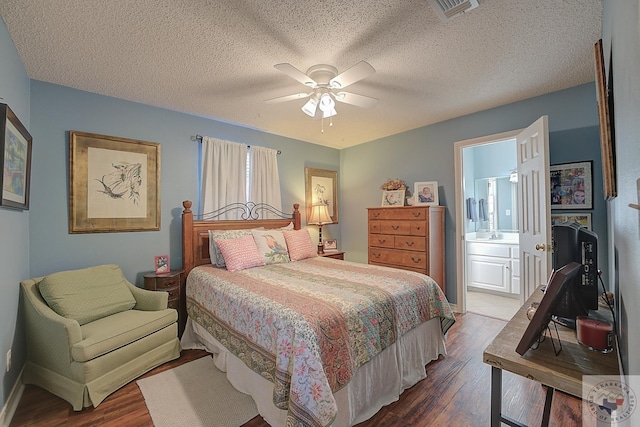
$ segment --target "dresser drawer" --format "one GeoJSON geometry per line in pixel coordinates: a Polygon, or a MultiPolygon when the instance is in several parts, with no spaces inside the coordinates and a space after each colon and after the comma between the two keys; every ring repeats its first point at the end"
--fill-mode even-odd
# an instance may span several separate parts
{"type": "Polygon", "coordinates": [[[378,234],[372,235],[370,234],[368,238],[368,245],[371,247],[384,247],[391,248],[395,247],[395,240],[393,235],[378,234]]]}
{"type": "Polygon", "coordinates": [[[411,234],[412,225],[410,221],[380,221],[380,225],[381,233],[386,234],[403,235],[407,235],[411,234]]]}
{"type": "Polygon", "coordinates": [[[168,308],[174,309],[179,311],[180,309],[180,299],[176,298],[177,299],[169,299],[168,304],[168,308]]]}
{"type": "Polygon", "coordinates": [[[371,234],[377,234],[381,233],[381,221],[370,221],[368,225],[370,235],[371,234]]]}
{"type": "Polygon", "coordinates": [[[427,254],[423,253],[403,250],[379,248],[369,248],[369,260],[378,263],[389,265],[400,265],[420,269],[426,269],[427,265],[427,254]]]}
{"type": "Polygon", "coordinates": [[[395,236],[394,245],[395,249],[400,249],[425,252],[426,247],[426,240],[424,237],[408,236],[395,236]]]}
{"type": "Polygon", "coordinates": [[[156,290],[161,291],[168,291],[171,289],[177,289],[179,285],[180,280],[180,276],[173,276],[175,277],[160,278],[156,278],[155,282],[156,290]]]}
{"type": "Polygon", "coordinates": [[[412,207],[403,207],[401,208],[372,208],[368,210],[368,216],[369,220],[425,220],[428,216],[428,208],[412,207]]]}

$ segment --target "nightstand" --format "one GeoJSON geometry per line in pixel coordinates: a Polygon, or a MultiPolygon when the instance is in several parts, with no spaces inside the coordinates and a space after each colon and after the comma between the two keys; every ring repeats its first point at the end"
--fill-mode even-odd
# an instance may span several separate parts
{"type": "Polygon", "coordinates": [[[184,296],[181,291],[182,276],[185,270],[171,270],[170,272],[161,274],[149,273],[144,275],[144,285],[145,289],[153,291],[163,291],[168,292],[168,308],[176,309],[178,313],[178,332],[180,337],[185,328],[186,318],[186,314],[184,296]]]}
{"type": "Polygon", "coordinates": [[[326,252],[322,254],[319,254],[319,256],[331,258],[335,259],[344,260],[344,251],[339,251],[337,252],[326,252]]]}

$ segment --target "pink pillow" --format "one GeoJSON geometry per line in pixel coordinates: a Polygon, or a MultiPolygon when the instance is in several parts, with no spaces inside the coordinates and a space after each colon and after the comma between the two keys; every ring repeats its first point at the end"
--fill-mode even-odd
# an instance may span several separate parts
{"type": "Polygon", "coordinates": [[[317,246],[313,244],[311,237],[307,228],[289,231],[285,230],[283,232],[291,261],[301,260],[317,256],[317,246]]]}
{"type": "Polygon", "coordinates": [[[250,233],[248,236],[232,239],[216,239],[215,242],[219,249],[224,259],[228,271],[238,271],[253,267],[266,265],[262,257],[259,252],[252,235],[250,233]]]}

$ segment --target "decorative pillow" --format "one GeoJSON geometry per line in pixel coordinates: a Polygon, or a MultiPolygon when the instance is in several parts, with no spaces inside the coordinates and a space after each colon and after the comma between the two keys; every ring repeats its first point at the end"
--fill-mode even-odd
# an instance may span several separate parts
{"type": "Polygon", "coordinates": [[[294,230],[294,226],[293,222],[290,222],[287,226],[279,228],[281,229],[279,230],[286,230],[291,231],[289,230],[294,230]]]}
{"type": "Polygon", "coordinates": [[[104,265],[84,269],[59,272],[46,276],[39,284],[39,291],[47,303],[55,312],[64,317],[74,319],[81,325],[88,323],[101,318],[133,308],[136,302],[119,267],[115,265],[104,265]]]}
{"type": "Polygon", "coordinates": [[[252,232],[255,243],[263,260],[267,264],[285,263],[290,261],[286,242],[282,230],[253,230],[252,232]]]}
{"type": "Polygon", "coordinates": [[[215,242],[216,239],[233,239],[250,235],[252,235],[250,229],[237,229],[235,230],[209,230],[209,247],[210,257],[211,263],[215,265],[220,268],[225,268],[225,261],[217,246],[215,242]]]}
{"type": "Polygon", "coordinates": [[[318,256],[317,255],[317,246],[313,244],[310,234],[307,228],[304,228],[299,230],[283,231],[283,233],[288,248],[291,261],[295,261],[318,256]]]}
{"type": "Polygon", "coordinates": [[[248,236],[232,239],[216,239],[216,243],[224,259],[228,271],[237,271],[253,267],[266,265],[260,254],[253,237],[250,233],[248,236]]]}

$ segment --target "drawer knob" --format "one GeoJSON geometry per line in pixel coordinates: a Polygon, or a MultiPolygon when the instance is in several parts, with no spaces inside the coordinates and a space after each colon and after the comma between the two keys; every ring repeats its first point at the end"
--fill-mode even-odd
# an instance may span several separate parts
{"type": "Polygon", "coordinates": [[[380,258],[380,254],[378,253],[372,253],[372,256],[376,258],[380,258]]]}
{"type": "Polygon", "coordinates": [[[416,218],[421,216],[421,212],[413,212],[413,216],[416,217],[416,218]]]}
{"type": "Polygon", "coordinates": [[[406,244],[406,245],[410,247],[414,245],[415,242],[410,241],[412,242],[410,242],[408,241],[404,243],[406,244]]]}
{"type": "Polygon", "coordinates": [[[411,258],[414,263],[419,263],[421,262],[421,258],[419,258],[417,259],[412,256],[411,258]]]}
{"type": "Polygon", "coordinates": [[[386,239],[378,239],[378,243],[379,243],[381,244],[386,242],[386,239]]]}
{"type": "Polygon", "coordinates": [[[398,230],[400,227],[401,226],[393,225],[390,227],[394,230],[398,230]]]}
{"type": "Polygon", "coordinates": [[[378,212],[374,212],[372,213],[373,217],[377,217],[381,214],[378,212]]]}

